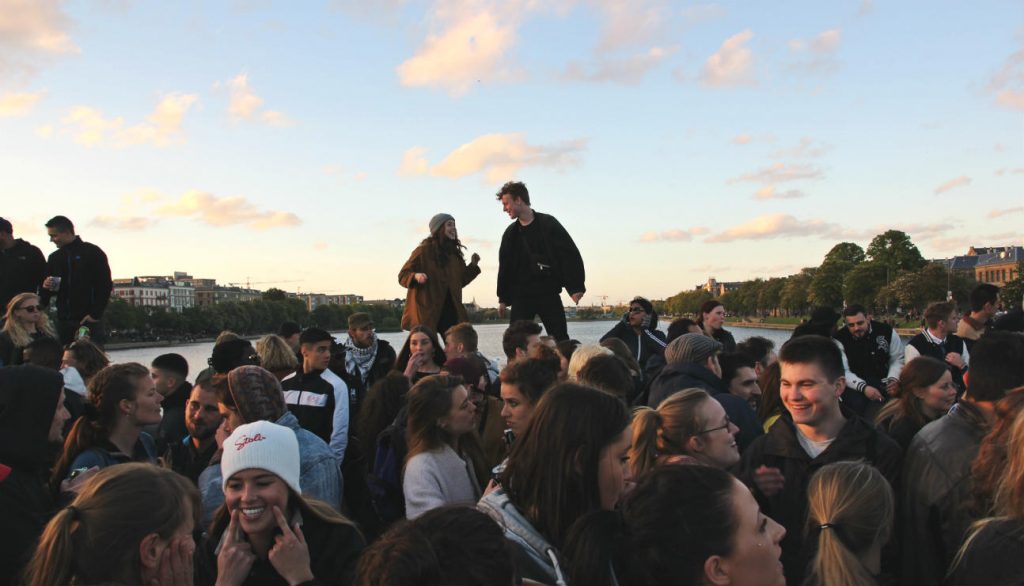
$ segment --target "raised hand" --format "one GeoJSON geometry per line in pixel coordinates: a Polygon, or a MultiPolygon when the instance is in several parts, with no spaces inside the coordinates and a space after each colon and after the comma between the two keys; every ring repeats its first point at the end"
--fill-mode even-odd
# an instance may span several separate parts
{"type": "Polygon", "coordinates": [[[784,487],[785,479],[781,472],[778,468],[769,467],[762,465],[754,471],[754,483],[760,491],[765,497],[771,497],[779,493],[784,487]]]}
{"type": "Polygon", "coordinates": [[[217,586],[241,586],[247,578],[256,557],[251,548],[250,544],[239,536],[240,530],[238,519],[240,511],[236,509],[231,512],[230,521],[225,534],[217,560],[217,586]]]}
{"type": "Polygon", "coordinates": [[[273,512],[282,533],[275,537],[275,542],[269,552],[269,560],[279,575],[287,581],[289,585],[294,586],[314,579],[310,564],[309,550],[299,524],[295,524],[293,528],[289,526],[280,507],[274,506],[273,512]]]}
{"type": "Polygon", "coordinates": [[[195,544],[192,537],[188,535],[174,538],[163,551],[159,567],[157,571],[157,576],[149,581],[149,586],[193,586],[193,559],[195,544]]]}

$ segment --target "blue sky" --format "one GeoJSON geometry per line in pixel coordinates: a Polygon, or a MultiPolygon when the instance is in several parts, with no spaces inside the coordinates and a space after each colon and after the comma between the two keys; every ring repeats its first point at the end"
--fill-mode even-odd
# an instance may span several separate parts
{"type": "Polygon", "coordinates": [[[402,297],[396,274],[439,210],[455,215],[464,241],[483,257],[483,273],[466,291],[467,297],[493,305],[499,235],[508,221],[492,194],[508,178],[527,182],[536,209],[555,214],[574,236],[588,266],[588,301],[668,296],[713,276],[723,280],[786,275],[818,263],[832,244],[846,239],[863,244],[890,226],[908,231],[928,258],[962,253],[969,245],[1022,244],[1024,177],[1024,6],[1017,2],[877,2],[698,3],[651,0],[378,0],[374,2],[75,2],[0,0],[0,215],[14,221],[16,233],[50,252],[41,223],[58,212],[73,218],[82,236],[107,250],[116,277],[184,270],[228,282],[252,281],[294,290],[402,297]]]}

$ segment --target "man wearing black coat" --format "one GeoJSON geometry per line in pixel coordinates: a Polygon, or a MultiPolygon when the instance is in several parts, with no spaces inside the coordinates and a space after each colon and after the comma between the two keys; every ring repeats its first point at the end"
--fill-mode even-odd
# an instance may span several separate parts
{"type": "Polygon", "coordinates": [[[0,313],[4,312],[11,299],[18,294],[26,292],[36,293],[43,282],[46,264],[40,249],[20,238],[14,239],[12,224],[4,218],[0,218],[0,313]]]}
{"type": "Polygon", "coordinates": [[[66,345],[74,340],[76,332],[83,326],[89,329],[89,337],[95,343],[102,345],[105,335],[101,320],[110,299],[112,288],[111,274],[106,255],[98,246],[83,241],[76,235],[72,222],[64,216],[56,216],[45,223],[51,240],[58,248],[47,260],[47,276],[43,281],[40,297],[43,305],[47,305],[54,295],[57,301],[58,328],[62,344],[66,345]]]}
{"type": "Polygon", "coordinates": [[[560,295],[564,287],[577,305],[585,292],[585,269],[579,250],[565,228],[552,216],[533,211],[526,185],[520,182],[507,182],[496,195],[504,210],[514,222],[504,231],[499,251],[499,268],[497,280],[497,293],[499,301],[499,317],[503,317],[507,307],[511,306],[511,321],[530,320],[539,315],[548,334],[560,341],[568,339],[567,325],[560,295]]]}

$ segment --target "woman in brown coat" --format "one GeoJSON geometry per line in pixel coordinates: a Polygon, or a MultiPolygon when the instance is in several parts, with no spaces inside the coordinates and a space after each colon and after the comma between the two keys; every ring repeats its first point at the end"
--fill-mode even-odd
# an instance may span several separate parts
{"type": "Polygon", "coordinates": [[[439,213],[429,221],[430,236],[422,241],[402,268],[398,277],[400,284],[408,289],[406,304],[401,323],[403,330],[409,330],[418,325],[427,325],[442,335],[452,326],[469,320],[462,301],[462,289],[481,273],[478,264],[480,257],[475,252],[467,266],[462,250],[465,246],[459,241],[455,221],[451,214],[439,213]]]}

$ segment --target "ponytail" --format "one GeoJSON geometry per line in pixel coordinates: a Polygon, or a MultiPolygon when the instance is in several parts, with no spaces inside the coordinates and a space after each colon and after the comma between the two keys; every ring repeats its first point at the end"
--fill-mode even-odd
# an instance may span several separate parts
{"type": "Polygon", "coordinates": [[[632,422],[633,426],[633,437],[629,455],[633,478],[639,478],[656,465],[658,456],[658,439],[661,432],[662,418],[657,410],[647,407],[639,407],[634,410],[632,422]]]}
{"type": "Polygon", "coordinates": [[[40,539],[40,543],[24,574],[24,586],[62,586],[69,584],[74,573],[74,566],[75,555],[72,537],[73,526],[77,521],[78,510],[74,507],[68,507],[58,512],[46,527],[40,539]]]}
{"type": "Polygon", "coordinates": [[[568,562],[566,572],[568,584],[585,584],[595,586],[611,586],[618,584],[612,576],[625,574],[619,570],[624,560],[618,559],[625,550],[626,528],[621,514],[616,511],[599,510],[585,515],[572,525],[568,533],[567,541],[562,553],[568,562]]]}
{"type": "Polygon", "coordinates": [[[812,541],[817,535],[817,553],[812,562],[810,574],[805,582],[805,586],[857,586],[873,583],[873,578],[857,555],[853,553],[842,536],[844,529],[840,524],[822,524],[811,528],[812,541]]]}

